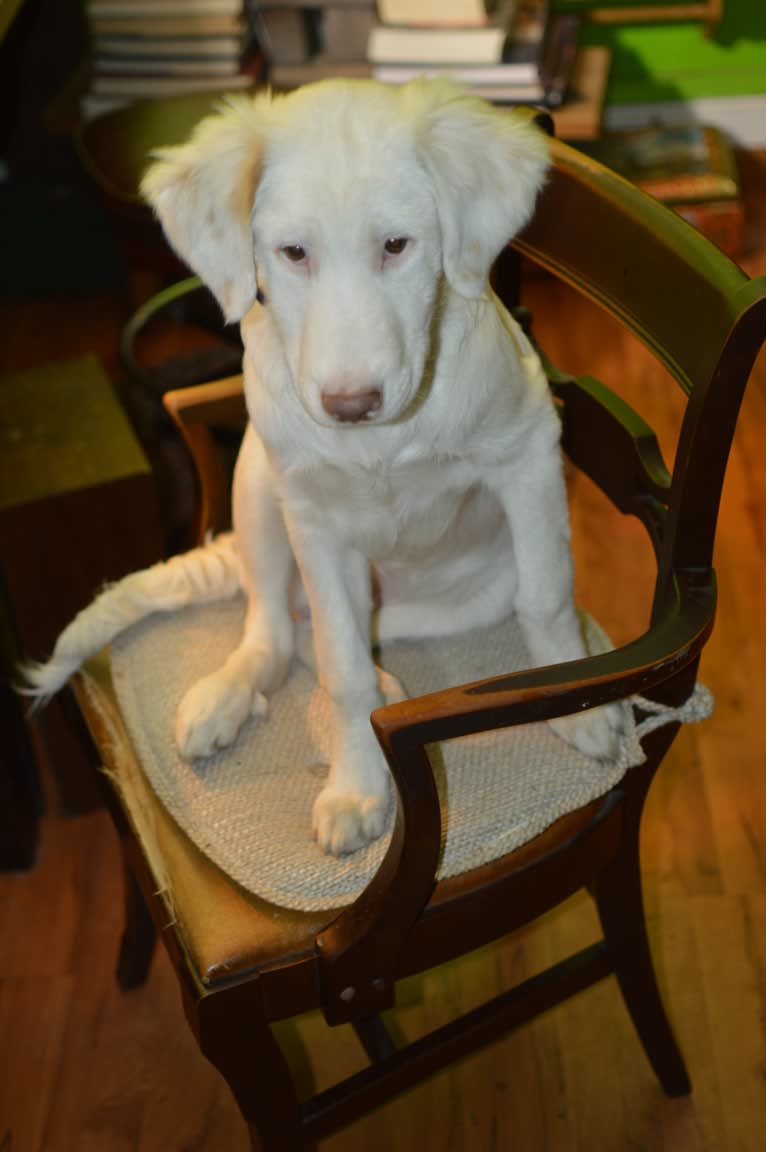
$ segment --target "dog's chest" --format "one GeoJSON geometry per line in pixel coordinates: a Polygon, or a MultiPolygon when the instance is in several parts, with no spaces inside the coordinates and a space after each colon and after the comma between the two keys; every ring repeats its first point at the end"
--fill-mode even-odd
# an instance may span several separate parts
{"type": "Polygon", "coordinates": [[[451,533],[454,526],[474,499],[478,486],[475,468],[465,460],[447,458],[440,460],[432,459],[384,468],[346,470],[329,467],[315,477],[314,500],[322,503],[322,513],[339,537],[351,543],[372,560],[415,560],[430,555],[451,533]]]}

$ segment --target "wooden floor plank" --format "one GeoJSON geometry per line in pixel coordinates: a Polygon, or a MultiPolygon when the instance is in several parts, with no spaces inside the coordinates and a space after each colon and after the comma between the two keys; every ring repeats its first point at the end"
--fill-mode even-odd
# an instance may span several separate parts
{"type": "Polygon", "coordinates": [[[714,1068],[719,1091],[723,1100],[724,1146],[730,1149],[755,1149],[763,1139],[766,1098],[764,1071],[766,1060],[766,893],[747,896],[698,897],[691,903],[705,999],[712,1024],[708,1057],[714,1068]],[[721,1003],[728,1005],[725,1014],[720,1011],[721,1003]]]}

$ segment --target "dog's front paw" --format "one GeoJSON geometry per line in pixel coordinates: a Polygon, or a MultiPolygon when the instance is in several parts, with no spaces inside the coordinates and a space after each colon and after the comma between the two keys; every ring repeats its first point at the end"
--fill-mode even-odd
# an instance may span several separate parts
{"type": "Polygon", "coordinates": [[[328,785],[320,793],[315,802],[313,812],[313,831],[320,848],[326,853],[339,856],[357,851],[379,837],[384,829],[388,800],[388,796],[366,795],[339,791],[328,785]]]}
{"type": "Polygon", "coordinates": [[[581,713],[568,715],[551,719],[548,724],[558,736],[590,758],[606,761],[613,760],[618,756],[624,729],[622,708],[616,704],[610,704],[591,709],[581,713]]]}
{"type": "Polygon", "coordinates": [[[265,697],[242,679],[233,679],[222,669],[197,681],[184,696],[177,712],[175,735],[177,748],[184,759],[189,760],[209,756],[233,742],[244,722],[252,715],[262,716],[266,714],[268,707],[265,697]]]}

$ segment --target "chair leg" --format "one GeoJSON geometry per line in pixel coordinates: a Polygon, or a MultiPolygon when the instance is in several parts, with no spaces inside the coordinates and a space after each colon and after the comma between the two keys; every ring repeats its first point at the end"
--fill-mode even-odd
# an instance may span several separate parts
{"type": "Polygon", "coordinates": [[[656,979],[646,928],[641,883],[638,843],[638,828],[636,823],[635,836],[626,834],[620,856],[599,878],[592,890],[618,983],[630,1015],[648,1058],[666,1094],[674,1097],[690,1094],[691,1086],[683,1058],[665,1011],[656,979]]]}
{"type": "Polygon", "coordinates": [[[155,927],[138,884],[128,864],[123,861],[124,887],[124,910],[125,920],[117,967],[117,978],[121,989],[126,990],[138,987],[146,981],[154,951],[157,936],[155,927]]]}
{"type": "Polygon", "coordinates": [[[193,1006],[191,1018],[202,1052],[227,1081],[248,1127],[253,1152],[304,1152],[314,1146],[303,1140],[300,1106],[290,1069],[271,1028],[260,1011],[259,990],[255,981],[206,995],[193,1006]]]}
{"type": "MultiPolygon", "coordinates": [[[[269,1150],[278,1146],[284,1148],[284,1143],[276,1145],[269,1145],[268,1147],[262,1143],[258,1134],[254,1128],[250,1127],[249,1130],[251,1152],[271,1152],[269,1150]]],[[[301,1152],[318,1152],[318,1145],[311,1143],[302,1143],[300,1146],[301,1152]]]]}

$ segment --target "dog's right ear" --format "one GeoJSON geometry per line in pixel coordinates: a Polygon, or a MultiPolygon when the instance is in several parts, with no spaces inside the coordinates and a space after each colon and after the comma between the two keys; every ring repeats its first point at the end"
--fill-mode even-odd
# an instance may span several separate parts
{"type": "Polygon", "coordinates": [[[528,118],[511,110],[495,107],[452,81],[417,79],[399,89],[406,108],[418,127],[419,158],[431,177],[442,236],[442,251],[445,274],[452,287],[466,298],[477,298],[485,291],[492,262],[531,217],[538,192],[544,184],[550,160],[547,137],[528,118]]]}
{"type": "Polygon", "coordinates": [[[173,248],[214,293],[228,322],[239,321],[254,303],[257,288],[251,225],[251,215],[262,164],[268,96],[231,99],[217,113],[201,121],[186,144],[155,152],[156,159],[142,179],[141,194],[153,207],[173,248]]]}

